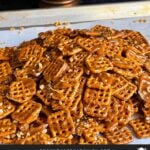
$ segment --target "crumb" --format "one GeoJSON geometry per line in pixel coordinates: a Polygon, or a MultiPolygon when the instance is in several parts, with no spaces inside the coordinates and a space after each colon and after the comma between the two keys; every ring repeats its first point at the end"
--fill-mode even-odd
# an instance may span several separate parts
{"type": "Polygon", "coordinates": [[[58,27],[56,26],[61,26],[62,24],[62,22],[60,21],[58,21],[54,23],[55,26],[58,27]]]}
{"type": "Polygon", "coordinates": [[[13,31],[17,29],[13,27],[12,27],[8,30],[13,31]]]}

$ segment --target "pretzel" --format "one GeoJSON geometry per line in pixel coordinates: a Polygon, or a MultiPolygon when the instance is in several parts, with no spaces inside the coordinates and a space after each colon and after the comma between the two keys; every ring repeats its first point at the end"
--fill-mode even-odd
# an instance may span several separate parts
{"type": "Polygon", "coordinates": [[[81,51],[83,50],[78,46],[77,45],[74,39],[62,39],[58,45],[58,49],[63,52],[61,53],[65,56],[70,56],[80,52],[81,51]]]}
{"type": "Polygon", "coordinates": [[[133,137],[131,131],[126,127],[116,127],[114,130],[109,132],[105,133],[106,138],[113,144],[127,144],[133,141],[133,137]]]}
{"type": "Polygon", "coordinates": [[[11,57],[13,53],[13,48],[5,47],[7,48],[0,48],[0,60],[6,61],[11,59],[11,57]]]}
{"type": "Polygon", "coordinates": [[[0,63],[0,83],[1,83],[9,79],[9,78],[12,73],[12,69],[9,63],[10,62],[2,62],[4,63],[0,63]]]}
{"type": "Polygon", "coordinates": [[[113,66],[118,67],[124,69],[131,69],[137,66],[138,65],[136,61],[128,58],[122,58],[124,57],[120,58],[117,58],[112,60],[112,62],[113,66]]]}
{"type": "Polygon", "coordinates": [[[83,36],[94,37],[101,36],[101,33],[99,32],[86,29],[81,29],[80,31],[79,29],[79,34],[83,36]]]}
{"type": "Polygon", "coordinates": [[[62,144],[60,145],[65,144],[73,144],[72,140],[73,136],[71,135],[68,137],[58,137],[52,138],[52,143],[50,144],[57,144],[55,145],[59,144],[58,145],[62,144]]]}
{"type": "Polygon", "coordinates": [[[86,88],[84,96],[84,102],[88,104],[91,103],[95,103],[96,105],[99,104],[97,105],[102,105],[106,106],[110,104],[111,98],[111,88],[103,87],[102,88],[98,90],[94,89],[86,88]]]}
{"type": "Polygon", "coordinates": [[[56,112],[52,114],[48,117],[48,122],[50,131],[53,137],[59,136],[62,137],[66,137],[70,135],[74,132],[74,124],[69,110],[63,110],[56,112]]]}
{"type": "Polygon", "coordinates": [[[142,75],[139,80],[139,86],[138,93],[142,99],[143,100],[145,101],[149,101],[150,97],[150,77],[147,75],[142,75]]]}
{"type": "Polygon", "coordinates": [[[11,102],[8,102],[10,101],[5,98],[1,97],[0,98],[0,119],[3,119],[4,118],[13,112],[14,112],[15,108],[15,104],[14,106],[11,102]]]}
{"type": "Polygon", "coordinates": [[[113,58],[117,58],[115,57],[120,58],[122,57],[123,49],[124,49],[123,44],[123,40],[121,39],[114,39],[112,40],[104,41],[103,44],[104,50],[103,50],[105,54],[107,57],[112,59],[113,58]]]}
{"type": "Polygon", "coordinates": [[[145,106],[143,109],[145,120],[146,122],[150,124],[150,108],[148,107],[146,108],[145,106]]]}
{"type": "Polygon", "coordinates": [[[38,116],[40,112],[42,107],[41,104],[34,101],[30,101],[32,100],[25,102],[21,105],[20,105],[16,111],[11,114],[13,115],[11,115],[13,119],[21,123],[30,123],[37,119],[38,116]]]}
{"type": "Polygon", "coordinates": [[[42,134],[37,133],[37,134],[32,135],[26,138],[25,143],[26,144],[51,144],[51,139],[49,135],[45,133],[40,133],[42,134]]]}
{"type": "Polygon", "coordinates": [[[33,44],[31,45],[30,43],[29,45],[21,47],[20,47],[19,51],[20,50],[18,57],[19,61],[28,61],[31,57],[35,56],[33,57],[40,57],[38,58],[42,57],[43,54],[45,50],[44,48],[37,44],[33,44]]]}
{"type": "Polygon", "coordinates": [[[51,35],[46,37],[47,38],[44,38],[43,42],[43,46],[46,47],[53,48],[57,47],[57,46],[60,42],[62,39],[67,39],[70,37],[60,34],[62,33],[52,33],[51,35]]]}
{"type": "Polygon", "coordinates": [[[84,62],[86,58],[89,54],[87,51],[82,51],[74,55],[69,58],[69,64],[71,68],[74,68],[74,66],[79,67],[83,67],[84,63],[84,62]]]}
{"type": "Polygon", "coordinates": [[[88,140],[87,140],[82,137],[80,137],[79,145],[80,144],[95,144],[93,145],[98,144],[108,144],[108,142],[106,138],[99,136],[100,137],[96,137],[95,140],[90,140],[92,141],[88,140]]]}
{"type": "Polygon", "coordinates": [[[143,119],[133,119],[135,120],[131,120],[129,123],[130,125],[133,129],[136,134],[137,137],[140,138],[146,138],[150,137],[150,124],[145,122],[143,119]]]}
{"type": "MultiPolygon", "coordinates": [[[[0,143],[3,144],[14,144],[16,141],[16,139],[11,139],[3,137],[1,138],[0,136],[0,143]]],[[[8,136],[9,138],[9,135],[8,136]]]]}
{"type": "Polygon", "coordinates": [[[147,60],[144,64],[145,69],[150,73],[150,60],[147,60]]]}
{"type": "Polygon", "coordinates": [[[12,123],[10,119],[4,119],[0,120],[0,137],[4,137],[8,135],[10,135],[16,132],[16,125],[12,123]]]}
{"type": "Polygon", "coordinates": [[[145,63],[146,59],[147,59],[145,55],[143,55],[139,52],[133,47],[128,47],[130,48],[126,51],[125,55],[126,53],[126,57],[135,61],[140,65],[143,65],[145,63]]]}
{"type": "Polygon", "coordinates": [[[109,110],[109,106],[104,106],[97,104],[96,104],[93,102],[92,102],[88,104],[84,104],[84,113],[89,116],[92,117],[96,118],[100,120],[104,120],[107,116],[109,110]]]}
{"type": "Polygon", "coordinates": [[[111,86],[112,82],[112,78],[111,75],[105,72],[100,73],[102,74],[97,75],[93,74],[95,75],[92,75],[88,78],[87,85],[89,88],[101,89],[102,87],[107,86],[111,86]]]}
{"type": "Polygon", "coordinates": [[[127,30],[125,30],[121,31],[125,33],[125,35],[121,38],[124,38],[128,44],[140,50],[141,52],[141,53],[145,54],[149,52],[148,47],[149,43],[148,42],[143,36],[141,33],[135,31],[127,30]]]}
{"type": "MultiPolygon", "coordinates": [[[[76,94],[80,84],[78,81],[74,80],[70,80],[68,81],[64,82],[66,81],[64,81],[57,83],[54,87],[55,90],[52,95],[52,98],[58,101],[58,106],[56,104],[56,108],[55,109],[59,109],[57,107],[60,107],[60,104],[62,108],[66,108],[65,107],[69,108],[71,106],[76,94]]],[[[54,109],[54,107],[52,108],[54,109]]]]}
{"type": "Polygon", "coordinates": [[[62,81],[66,81],[66,80],[70,79],[73,80],[71,79],[76,80],[80,80],[81,76],[82,76],[84,71],[83,68],[77,67],[75,68],[70,68],[63,76],[60,80],[62,81]]]}
{"type": "Polygon", "coordinates": [[[109,110],[111,99],[111,89],[109,88],[102,88],[99,90],[92,89],[86,88],[86,89],[84,97],[84,110],[85,114],[86,114],[92,117],[95,117],[101,120],[105,119],[107,116],[107,114],[109,110]]]}
{"type": "Polygon", "coordinates": [[[44,104],[49,106],[51,102],[51,97],[47,97],[47,93],[45,91],[39,90],[38,90],[36,94],[44,104]]]}
{"type": "Polygon", "coordinates": [[[48,81],[54,81],[60,77],[61,77],[61,76],[68,67],[67,63],[62,59],[61,58],[57,58],[57,59],[49,63],[47,67],[45,69],[43,73],[44,77],[45,80],[48,81]]]}
{"type": "Polygon", "coordinates": [[[110,60],[105,57],[101,57],[97,55],[93,54],[94,55],[89,56],[86,58],[86,62],[91,72],[96,73],[100,73],[108,70],[112,70],[113,69],[113,65],[111,64],[110,60]]]}
{"type": "Polygon", "coordinates": [[[90,38],[92,39],[88,38],[83,38],[79,37],[77,40],[77,43],[80,47],[89,52],[94,52],[99,50],[101,46],[101,41],[99,40],[94,39],[90,38]]]}
{"type": "Polygon", "coordinates": [[[27,78],[24,78],[19,81],[15,81],[11,83],[10,88],[9,94],[8,96],[10,99],[19,103],[23,103],[31,99],[36,92],[36,86],[35,82],[31,79],[27,78]]]}
{"type": "Polygon", "coordinates": [[[113,129],[118,125],[124,126],[124,125],[128,124],[128,123],[134,112],[133,109],[133,105],[131,101],[130,103],[128,102],[120,101],[120,100],[114,97],[113,96],[111,100],[112,102],[110,108],[108,112],[107,117],[105,120],[107,122],[106,125],[107,123],[106,127],[106,131],[109,131],[113,129]]]}
{"type": "Polygon", "coordinates": [[[0,87],[0,96],[4,96],[4,98],[6,94],[9,89],[9,85],[5,84],[1,84],[0,87]]]}
{"type": "Polygon", "coordinates": [[[95,32],[99,32],[99,35],[100,33],[102,37],[110,39],[109,38],[111,37],[115,35],[116,35],[117,31],[118,30],[111,29],[110,27],[106,27],[101,25],[95,25],[95,26],[91,28],[91,31],[95,32]]]}
{"type": "Polygon", "coordinates": [[[137,89],[137,87],[133,84],[129,82],[128,81],[128,85],[124,88],[123,89],[118,91],[117,93],[116,91],[114,95],[118,98],[123,100],[127,100],[131,98],[136,91],[137,89]]]}
{"type": "Polygon", "coordinates": [[[83,109],[84,107],[82,102],[80,101],[77,106],[76,109],[72,109],[71,111],[71,115],[74,121],[75,122],[82,118],[84,115],[83,109]]]}
{"type": "Polygon", "coordinates": [[[139,66],[135,66],[134,68],[128,69],[123,69],[119,67],[113,67],[113,71],[129,79],[136,78],[138,78],[142,73],[142,68],[139,66]]]}
{"type": "Polygon", "coordinates": [[[89,134],[93,134],[94,132],[94,134],[103,133],[105,130],[102,124],[99,123],[96,119],[92,118],[83,118],[78,122],[76,124],[76,133],[78,136],[82,136],[84,133],[85,130],[87,133],[88,134],[88,132],[87,131],[90,130],[90,133],[89,134]]]}

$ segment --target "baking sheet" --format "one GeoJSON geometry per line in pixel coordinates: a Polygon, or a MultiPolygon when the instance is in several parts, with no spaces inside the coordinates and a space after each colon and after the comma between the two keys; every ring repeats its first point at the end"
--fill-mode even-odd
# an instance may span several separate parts
{"type": "MultiPolygon", "coordinates": [[[[111,27],[117,29],[130,29],[135,30],[141,32],[150,42],[150,16],[148,17],[140,17],[123,19],[107,20],[94,21],[78,23],[74,23],[67,26],[68,27],[75,29],[90,28],[95,25],[98,24],[99,24],[111,27]]],[[[21,42],[25,41],[30,40],[37,37],[39,33],[44,31],[51,30],[56,28],[56,27],[51,25],[49,26],[30,27],[29,27],[22,29],[23,28],[19,29],[12,30],[8,29],[4,30],[0,30],[0,47],[11,46],[16,46],[20,44],[21,42]]],[[[150,138],[143,139],[139,139],[135,138],[133,142],[130,144],[150,144],[150,138]]]]}

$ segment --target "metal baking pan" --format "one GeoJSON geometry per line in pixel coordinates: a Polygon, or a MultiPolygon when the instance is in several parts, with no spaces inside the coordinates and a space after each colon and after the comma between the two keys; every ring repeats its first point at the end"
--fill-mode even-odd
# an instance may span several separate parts
{"type": "MultiPolygon", "coordinates": [[[[0,47],[11,46],[16,46],[22,42],[27,40],[31,40],[37,36],[39,32],[55,29],[54,22],[58,21],[67,22],[71,23],[67,26],[75,29],[76,28],[89,28],[97,24],[108,26],[118,29],[130,29],[134,30],[139,31],[150,41],[150,2],[138,2],[134,3],[128,3],[110,4],[104,5],[86,6],[70,8],[49,9],[37,10],[22,11],[10,12],[4,12],[0,13],[0,47]],[[14,30],[10,30],[10,28],[13,29],[14,30]]],[[[135,140],[130,144],[150,144],[150,138],[143,139],[139,139],[135,138],[135,140]]]]}

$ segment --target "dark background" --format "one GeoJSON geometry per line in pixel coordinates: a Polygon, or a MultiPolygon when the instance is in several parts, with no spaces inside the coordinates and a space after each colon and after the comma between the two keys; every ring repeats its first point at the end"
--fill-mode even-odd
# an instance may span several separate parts
{"type": "MultiPolygon", "coordinates": [[[[41,0],[0,0],[0,11],[8,10],[12,10],[27,9],[32,9],[39,8],[39,1],[41,0]]],[[[139,0],[80,0],[80,5],[93,4],[107,3],[116,2],[134,1],[141,1],[139,0]]]]}

